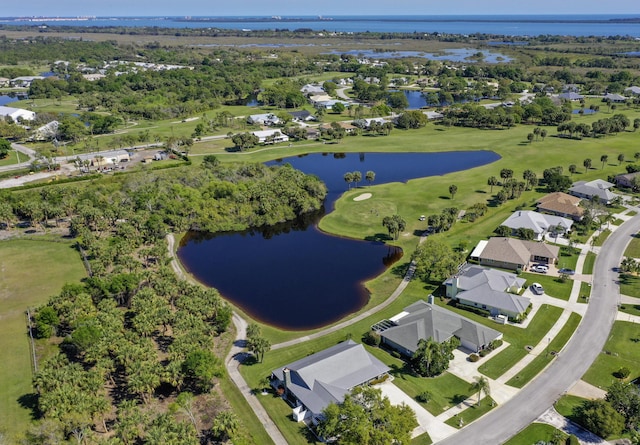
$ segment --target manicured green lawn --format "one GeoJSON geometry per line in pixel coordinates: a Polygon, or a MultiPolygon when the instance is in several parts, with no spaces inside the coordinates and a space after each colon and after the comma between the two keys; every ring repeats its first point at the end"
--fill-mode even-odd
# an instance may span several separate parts
{"type": "Polygon", "coordinates": [[[508,326],[500,327],[505,329],[505,340],[511,345],[479,367],[480,372],[493,379],[498,378],[514,365],[518,361],[528,354],[525,345],[536,346],[544,337],[544,336],[555,323],[562,312],[562,309],[554,306],[543,305],[538,311],[534,318],[526,329],[508,326]]]}
{"type": "Polygon", "coordinates": [[[620,274],[620,293],[624,295],[640,298],[640,277],[635,275],[625,274],[620,274]]]}
{"type": "Polygon", "coordinates": [[[640,300],[639,298],[636,304],[625,303],[620,306],[620,312],[624,312],[625,313],[636,316],[640,316],[640,300]]]}
{"type": "Polygon", "coordinates": [[[411,440],[411,445],[430,445],[433,443],[428,433],[424,433],[419,436],[416,437],[411,440]]]}
{"type": "Polygon", "coordinates": [[[548,443],[553,439],[557,430],[562,436],[560,437],[567,438],[566,434],[547,424],[537,423],[533,423],[519,433],[504,444],[505,445],[531,445],[539,443],[542,441],[548,443]]]}
{"type": "Polygon", "coordinates": [[[536,282],[543,286],[546,294],[552,297],[567,301],[568,301],[570,296],[573,285],[573,280],[568,279],[563,282],[557,277],[536,273],[522,273],[520,276],[527,279],[527,285],[536,282]]]}
{"type": "Polygon", "coordinates": [[[21,404],[20,399],[28,400],[33,391],[31,384],[32,372],[31,353],[26,328],[25,310],[29,307],[36,307],[46,302],[49,296],[59,292],[64,282],[77,282],[85,276],[85,270],[78,254],[71,243],[61,240],[57,242],[25,240],[8,240],[0,242],[0,320],[0,360],[2,364],[0,370],[0,431],[5,430],[10,438],[25,431],[31,418],[31,411],[21,404]]]}
{"type": "Polygon", "coordinates": [[[602,246],[605,241],[611,233],[610,229],[606,229],[601,232],[592,240],[593,246],[602,246]]]}
{"type": "Polygon", "coordinates": [[[610,386],[616,379],[612,374],[622,367],[626,367],[631,370],[630,381],[640,376],[640,330],[637,324],[629,322],[620,321],[616,321],[607,342],[604,347],[603,351],[583,377],[586,382],[604,389],[610,386]]]}
{"type": "MultiPolygon", "coordinates": [[[[5,158],[0,158],[0,166],[4,166],[16,164],[18,163],[18,160],[17,155],[15,150],[11,150],[5,158]]],[[[23,162],[27,160],[28,159],[26,155],[21,155],[19,159],[23,162]]]]}
{"type": "Polygon", "coordinates": [[[578,258],[579,258],[579,250],[575,249],[571,249],[567,246],[560,246],[560,255],[558,259],[558,268],[563,268],[575,270],[578,258]]]}
{"type": "Polygon", "coordinates": [[[555,338],[550,342],[545,353],[540,354],[519,373],[509,380],[506,384],[519,388],[524,386],[536,376],[552,361],[554,357],[551,352],[556,351],[560,351],[569,340],[577,328],[582,317],[576,313],[572,313],[566,323],[555,338]]]}
{"type": "Polygon", "coordinates": [[[624,221],[621,219],[617,218],[610,223],[616,226],[620,226],[624,221]]]}
{"type": "Polygon", "coordinates": [[[572,395],[563,395],[557,401],[554,406],[557,412],[565,417],[571,419],[573,416],[574,410],[588,399],[572,395]]]}
{"type": "Polygon", "coordinates": [[[628,211],[626,215],[631,217],[636,215],[639,213],[636,211],[628,211]]]}
{"type": "Polygon", "coordinates": [[[640,258],[640,238],[638,234],[637,234],[632,237],[632,238],[627,248],[624,253],[624,256],[635,258],[640,258]]]}
{"type": "Polygon", "coordinates": [[[583,264],[583,268],[582,273],[585,274],[592,274],[596,258],[596,254],[592,252],[588,252],[585,258],[585,260],[583,264]]]}
{"type": "Polygon", "coordinates": [[[585,282],[581,282],[580,289],[579,299],[578,301],[583,303],[587,303],[587,298],[590,297],[591,290],[591,286],[589,283],[585,282]]]}
{"type": "Polygon", "coordinates": [[[460,413],[448,419],[445,423],[455,428],[460,428],[462,419],[462,426],[465,426],[481,417],[496,407],[495,401],[490,397],[486,397],[481,400],[481,405],[474,404],[460,413]]]}

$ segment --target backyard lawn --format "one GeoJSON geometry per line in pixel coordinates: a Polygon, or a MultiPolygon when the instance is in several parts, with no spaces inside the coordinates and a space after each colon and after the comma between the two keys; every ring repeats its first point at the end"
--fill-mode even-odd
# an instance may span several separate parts
{"type": "Polygon", "coordinates": [[[632,380],[636,378],[640,377],[640,331],[637,324],[630,322],[616,321],[611,332],[608,340],[604,347],[602,352],[583,377],[586,382],[604,389],[608,388],[617,379],[613,374],[622,367],[628,368],[632,372],[628,380],[632,380]]]}
{"type": "Polygon", "coordinates": [[[504,444],[505,445],[531,445],[541,443],[549,443],[558,435],[562,438],[567,438],[566,434],[550,425],[539,423],[533,423],[519,433],[504,444]]]}
{"type": "Polygon", "coordinates": [[[59,240],[60,242],[24,240],[5,240],[0,243],[0,320],[0,359],[2,363],[0,372],[0,431],[6,431],[10,438],[25,431],[31,418],[31,412],[22,403],[27,402],[33,391],[31,384],[32,370],[31,354],[26,328],[25,309],[36,307],[46,302],[49,296],[59,292],[65,282],[77,282],[86,275],[79,255],[70,242],[59,240]],[[36,272],[38,279],[33,279],[36,272]]]}

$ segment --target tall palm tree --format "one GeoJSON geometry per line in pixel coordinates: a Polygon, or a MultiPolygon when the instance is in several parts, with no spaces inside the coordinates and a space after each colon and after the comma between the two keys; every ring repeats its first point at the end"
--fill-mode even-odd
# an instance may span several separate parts
{"type": "Polygon", "coordinates": [[[484,393],[485,396],[490,396],[490,387],[488,379],[484,376],[479,376],[474,378],[474,383],[470,386],[473,391],[478,393],[478,405],[480,405],[482,394],[484,393]]]}

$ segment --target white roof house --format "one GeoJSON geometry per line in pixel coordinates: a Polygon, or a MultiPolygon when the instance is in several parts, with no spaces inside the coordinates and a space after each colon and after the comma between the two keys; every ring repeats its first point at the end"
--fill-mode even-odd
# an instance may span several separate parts
{"type": "Polygon", "coordinates": [[[501,225],[508,227],[515,231],[521,228],[534,230],[533,231],[537,240],[542,240],[545,234],[552,231],[559,226],[566,232],[570,230],[573,224],[573,220],[557,216],[544,214],[533,211],[516,211],[504,221],[501,225]]]}
{"type": "Polygon", "coordinates": [[[289,137],[281,132],[280,130],[264,130],[260,131],[255,131],[251,133],[259,138],[259,143],[263,143],[267,144],[285,142],[289,141],[289,137]]]}
{"type": "Polygon", "coordinates": [[[609,190],[610,188],[615,187],[613,183],[599,179],[587,182],[585,181],[579,181],[573,184],[573,185],[569,190],[569,194],[586,199],[591,199],[596,195],[602,203],[609,204],[618,196],[609,190]]]}
{"type": "Polygon", "coordinates": [[[310,95],[323,95],[326,93],[325,92],[321,85],[317,84],[307,84],[302,87],[300,91],[305,94],[310,95]]]}
{"type": "Polygon", "coordinates": [[[35,112],[28,110],[4,106],[0,106],[0,117],[4,117],[9,116],[16,121],[20,118],[24,120],[34,120],[36,116],[35,112]]]}
{"type": "Polygon", "coordinates": [[[259,114],[251,115],[247,118],[247,122],[251,124],[270,125],[276,125],[281,121],[275,114],[271,113],[266,113],[264,114],[259,114]]]}
{"type": "Polygon", "coordinates": [[[10,81],[10,83],[12,86],[28,88],[34,80],[42,80],[46,78],[42,76],[21,76],[15,78],[10,81]]]}
{"type": "Polygon", "coordinates": [[[632,86],[630,87],[625,89],[624,92],[629,94],[636,95],[640,95],[640,87],[636,86],[632,86]]]}

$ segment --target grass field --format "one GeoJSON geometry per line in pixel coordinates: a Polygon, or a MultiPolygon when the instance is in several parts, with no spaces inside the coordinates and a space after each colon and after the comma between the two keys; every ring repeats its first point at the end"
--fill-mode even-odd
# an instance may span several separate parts
{"type": "Polygon", "coordinates": [[[625,274],[620,274],[620,293],[624,295],[640,298],[640,277],[635,275],[625,274]]]}
{"type": "Polygon", "coordinates": [[[546,294],[552,297],[567,301],[568,301],[570,296],[573,285],[573,280],[568,279],[562,282],[560,278],[538,273],[523,273],[519,276],[527,279],[527,285],[536,282],[543,286],[546,294]]]}
{"type": "Polygon", "coordinates": [[[592,241],[593,246],[598,246],[596,247],[602,246],[608,237],[611,233],[610,229],[605,229],[596,236],[592,241]]]}
{"type": "Polygon", "coordinates": [[[26,328],[25,311],[27,307],[36,307],[46,302],[49,296],[59,292],[64,282],[76,282],[85,276],[85,271],[79,256],[71,243],[64,241],[57,242],[25,240],[9,240],[0,242],[0,320],[0,358],[2,362],[0,370],[0,430],[6,431],[10,438],[23,432],[31,418],[30,410],[22,406],[19,399],[32,393],[31,381],[32,367],[30,349],[26,328]]]}
{"type": "Polygon", "coordinates": [[[612,373],[623,367],[628,367],[631,371],[630,380],[640,377],[640,368],[637,367],[640,362],[640,331],[637,324],[629,322],[616,321],[607,342],[604,347],[603,351],[583,377],[585,381],[606,390],[616,379],[612,373]]]}
{"type": "Polygon", "coordinates": [[[640,258],[640,238],[637,234],[632,237],[632,238],[627,248],[624,253],[624,256],[635,258],[640,258]]]}
{"type": "Polygon", "coordinates": [[[583,268],[582,273],[585,274],[592,274],[596,258],[596,254],[592,252],[588,252],[586,256],[585,260],[583,264],[583,268]]]}
{"type": "Polygon", "coordinates": [[[539,423],[533,423],[520,432],[503,445],[531,445],[544,442],[549,444],[558,432],[561,437],[566,439],[567,435],[550,425],[539,423]]]}
{"type": "Polygon", "coordinates": [[[557,401],[554,406],[557,412],[562,415],[570,419],[573,417],[574,409],[581,405],[581,404],[588,399],[572,395],[563,395],[557,401]]]}
{"type": "Polygon", "coordinates": [[[481,417],[485,414],[493,409],[496,405],[494,400],[490,397],[486,397],[481,400],[481,405],[475,404],[469,407],[460,413],[448,419],[445,423],[456,428],[460,428],[461,426],[465,426],[481,417]]]}
{"type": "Polygon", "coordinates": [[[554,357],[551,353],[553,351],[559,352],[569,340],[577,328],[581,320],[581,316],[573,312],[566,323],[555,338],[550,342],[545,352],[537,357],[519,373],[507,382],[508,385],[521,388],[536,376],[552,361],[554,357]]]}
{"type": "Polygon", "coordinates": [[[560,316],[562,309],[554,306],[543,305],[538,311],[534,318],[526,329],[508,326],[504,326],[505,330],[509,328],[505,334],[504,339],[511,345],[479,367],[479,371],[489,377],[495,379],[499,377],[517,362],[529,353],[525,348],[526,345],[534,346],[538,344],[560,316]]]}
{"type": "MultiPolygon", "coordinates": [[[[18,163],[18,155],[17,155],[15,150],[11,150],[5,158],[0,159],[0,167],[3,166],[12,165],[18,163]]],[[[27,156],[22,154],[21,159],[22,163],[23,162],[27,160],[27,156]]]]}

